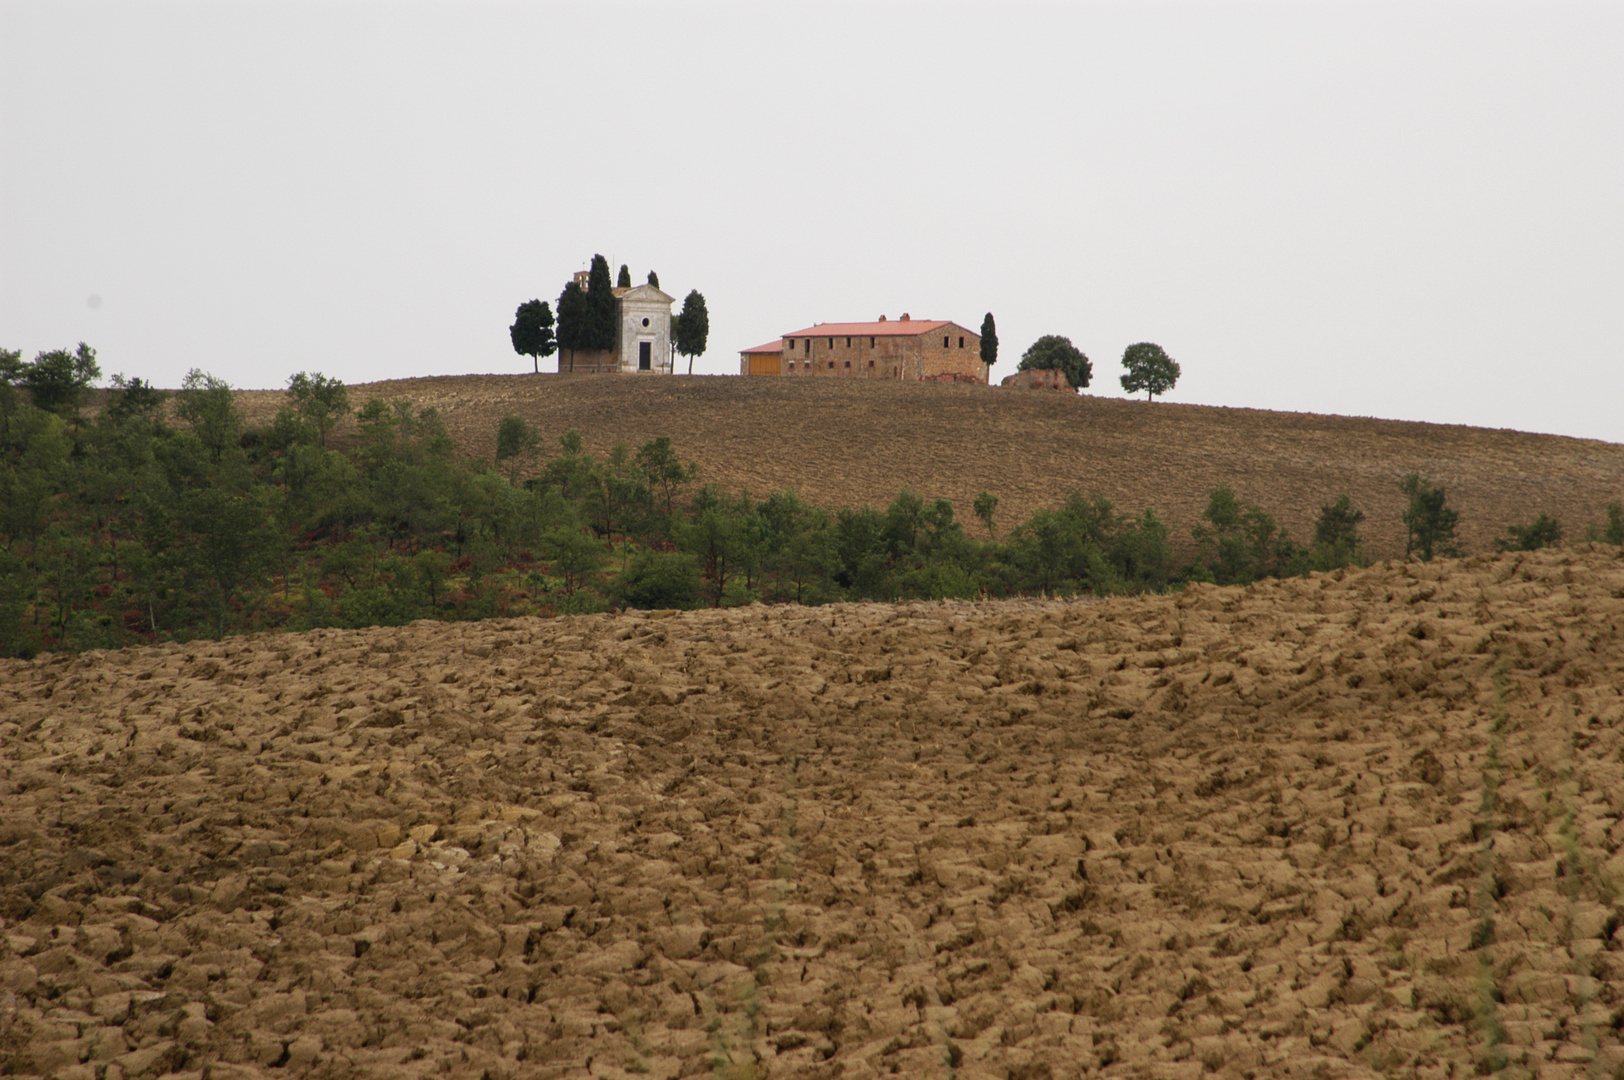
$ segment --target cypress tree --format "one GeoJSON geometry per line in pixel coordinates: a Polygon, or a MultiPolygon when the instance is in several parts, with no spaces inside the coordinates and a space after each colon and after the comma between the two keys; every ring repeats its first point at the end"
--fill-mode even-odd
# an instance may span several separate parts
{"type": "Polygon", "coordinates": [[[659,288],[659,280],[655,271],[650,270],[647,277],[647,284],[656,288],[659,288]]]}
{"type": "Polygon", "coordinates": [[[980,331],[980,360],[990,368],[996,362],[998,347],[998,341],[994,317],[989,311],[985,316],[980,331]]]}
{"type": "Polygon", "coordinates": [[[617,333],[617,301],[613,294],[607,260],[600,254],[595,254],[592,259],[586,294],[587,317],[585,339],[580,347],[587,349],[609,351],[615,348],[617,333]]]}
{"type": "Polygon", "coordinates": [[[617,281],[617,288],[631,288],[631,277],[628,266],[623,263],[619,270],[617,281]]]}
{"type": "Polygon", "coordinates": [[[574,351],[587,347],[587,326],[589,319],[586,295],[576,281],[572,279],[565,285],[557,303],[555,341],[561,353],[568,352],[570,369],[573,370],[574,351]]]}

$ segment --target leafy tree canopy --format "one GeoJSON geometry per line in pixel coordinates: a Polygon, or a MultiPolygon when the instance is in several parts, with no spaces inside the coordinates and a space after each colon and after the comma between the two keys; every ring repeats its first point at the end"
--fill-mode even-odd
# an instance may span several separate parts
{"type": "Polygon", "coordinates": [[[1092,364],[1084,353],[1075,347],[1068,337],[1057,335],[1045,335],[1036,340],[1022,356],[1018,366],[1019,370],[1040,370],[1057,369],[1064,373],[1073,387],[1079,390],[1088,386],[1091,380],[1092,364]]]}
{"type": "Polygon", "coordinates": [[[673,337],[676,351],[689,358],[688,374],[692,373],[692,358],[705,353],[708,343],[709,321],[705,298],[699,291],[693,289],[685,298],[681,312],[673,321],[673,337]]]}
{"type": "Polygon", "coordinates": [[[289,378],[288,391],[298,416],[316,432],[318,444],[325,449],[326,436],[343,417],[349,415],[348,390],[340,380],[317,373],[300,372],[289,378]]]}
{"type": "Polygon", "coordinates": [[[1126,391],[1132,393],[1142,390],[1147,391],[1147,401],[1173,388],[1181,374],[1180,366],[1158,345],[1146,342],[1129,345],[1123,355],[1121,363],[1126,372],[1121,378],[1121,384],[1126,391]]]}
{"type": "Polygon", "coordinates": [[[1415,473],[1410,473],[1401,481],[1400,488],[1409,499],[1409,504],[1401,516],[1407,530],[1406,555],[1418,553],[1423,561],[1430,561],[1437,555],[1456,558],[1462,553],[1454,535],[1459,513],[1446,505],[1444,489],[1432,485],[1415,473]]]}
{"type": "Polygon", "coordinates": [[[1503,551],[1530,551],[1559,545],[1563,538],[1563,528],[1558,520],[1542,511],[1533,522],[1523,525],[1514,524],[1507,527],[1508,537],[1495,540],[1496,549],[1503,551]]]}
{"type": "Polygon", "coordinates": [[[998,340],[995,322],[993,314],[988,312],[985,316],[980,329],[980,357],[982,362],[990,367],[996,362],[998,349],[998,340]]]}
{"type": "Polygon", "coordinates": [[[39,352],[31,364],[23,367],[16,377],[18,384],[27,390],[34,407],[57,413],[70,413],[76,408],[82,392],[101,376],[95,351],[82,341],[76,351],[56,350],[39,352]]]}
{"type": "Polygon", "coordinates": [[[554,332],[554,315],[548,303],[533,299],[518,306],[514,323],[510,327],[510,337],[516,354],[532,356],[534,370],[539,374],[539,358],[552,355],[558,346],[554,332]]]}

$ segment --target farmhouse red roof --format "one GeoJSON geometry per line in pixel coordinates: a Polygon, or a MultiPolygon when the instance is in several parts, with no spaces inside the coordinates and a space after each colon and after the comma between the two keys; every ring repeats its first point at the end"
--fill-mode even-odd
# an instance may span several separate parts
{"type": "Polygon", "coordinates": [[[783,335],[784,338],[795,338],[845,336],[916,336],[931,332],[952,324],[945,320],[911,320],[890,320],[874,322],[820,324],[783,335]]]}
{"type": "Polygon", "coordinates": [[[770,342],[747,349],[741,351],[744,354],[761,354],[782,353],[783,349],[783,343],[781,338],[770,342]]]}

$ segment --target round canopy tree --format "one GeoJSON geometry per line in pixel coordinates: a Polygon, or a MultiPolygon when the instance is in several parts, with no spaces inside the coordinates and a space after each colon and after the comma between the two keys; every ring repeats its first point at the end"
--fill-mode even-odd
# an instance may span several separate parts
{"type": "Polygon", "coordinates": [[[1091,379],[1092,363],[1083,352],[1074,346],[1068,337],[1057,335],[1045,335],[1032,344],[1023,355],[1018,366],[1018,370],[1038,370],[1057,369],[1062,372],[1073,387],[1079,390],[1088,386],[1091,379]]]}
{"type": "Polygon", "coordinates": [[[522,303],[517,309],[515,321],[510,327],[510,335],[515,353],[532,356],[534,370],[539,374],[539,358],[552,355],[557,346],[554,334],[554,316],[548,303],[537,300],[522,303]]]}
{"type": "Polygon", "coordinates": [[[1158,345],[1146,342],[1130,345],[1124,352],[1121,363],[1127,373],[1121,377],[1121,384],[1126,391],[1132,393],[1142,390],[1146,391],[1148,400],[1173,388],[1181,374],[1180,366],[1158,345]]]}

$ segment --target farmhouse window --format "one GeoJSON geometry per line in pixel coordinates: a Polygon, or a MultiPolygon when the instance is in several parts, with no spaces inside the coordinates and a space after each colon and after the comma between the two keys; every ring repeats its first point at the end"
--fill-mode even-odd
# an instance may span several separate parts
{"type": "Polygon", "coordinates": [[[845,347],[850,348],[852,344],[852,339],[848,336],[845,340],[845,347]]]}
{"type": "Polygon", "coordinates": [[[943,348],[950,348],[950,340],[948,336],[944,336],[943,343],[943,348]]]}
{"type": "Polygon", "coordinates": [[[875,366],[875,363],[871,358],[868,362],[868,368],[872,370],[875,366]]]}
{"type": "Polygon", "coordinates": [[[829,369],[835,369],[835,363],[832,359],[828,363],[829,369]]]}
{"type": "Polygon", "coordinates": [[[834,340],[832,336],[828,340],[828,346],[831,350],[834,346],[834,340]]]}
{"type": "Polygon", "coordinates": [[[875,347],[875,343],[876,341],[875,337],[871,336],[870,339],[870,348],[875,347]]]}
{"type": "Polygon", "coordinates": [[[961,335],[958,339],[958,348],[963,349],[965,346],[965,338],[961,335]]]}

